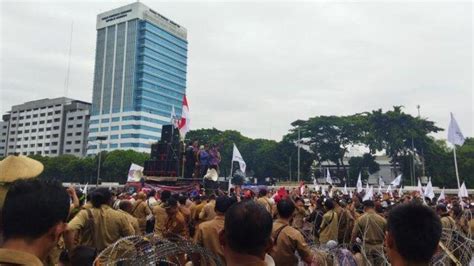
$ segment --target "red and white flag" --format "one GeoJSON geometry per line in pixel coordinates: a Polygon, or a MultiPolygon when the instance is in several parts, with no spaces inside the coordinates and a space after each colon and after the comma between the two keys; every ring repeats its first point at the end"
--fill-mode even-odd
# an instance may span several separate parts
{"type": "Polygon", "coordinates": [[[185,94],[183,98],[183,102],[181,118],[178,122],[178,128],[182,139],[184,139],[187,132],[189,132],[190,128],[190,124],[189,107],[187,101],[186,95],[185,94]]]}

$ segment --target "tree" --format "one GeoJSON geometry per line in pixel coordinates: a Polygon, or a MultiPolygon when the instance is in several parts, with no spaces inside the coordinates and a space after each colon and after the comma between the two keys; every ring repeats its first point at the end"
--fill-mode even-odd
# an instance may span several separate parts
{"type": "Polygon", "coordinates": [[[380,170],[379,164],[375,161],[375,157],[369,153],[365,153],[363,156],[359,156],[351,157],[349,161],[349,185],[355,186],[359,173],[361,173],[361,177],[363,180],[367,180],[370,174],[374,174],[380,170]]]}
{"type": "Polygon", "coordinates": [[[145,161],[149,159],[149,154],[136,152],[132,150],[114,150],[107,154],[101,168],[101,177],[102,181],[110,182],[114,182],[125,183],[127,179],[127,175],[129,170],[130,165],[133,163],[143,166],[145,161]]]}
{"type": "Polygon", "coordinates": [[[423,151],[429,148],[429,138],[428,134],[438,132],[443,129],[435,126],[435,123],[421,118],[416,118],[403,112],[401,106],[394,106],[393,109],[384,113],[381,109],[366,113],[368,121],[367,122],[368,130],[365,136],[365,141],[372,153],[384,150],[386,154],[390,157],[394,168],[398,164],[401,169],[407,169],[410,162],[409,156],[415,154],[421,156],[423,151]]]}

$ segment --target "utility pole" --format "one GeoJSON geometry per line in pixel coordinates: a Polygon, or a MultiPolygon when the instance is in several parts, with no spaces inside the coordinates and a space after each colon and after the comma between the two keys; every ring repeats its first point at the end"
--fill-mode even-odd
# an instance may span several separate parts
{"type": "Polygon", "coordinates": [[[291,166],[291,155],[289,158],[289,180],[291,183],[292,177],[292,176],[291,169],[292,171],[291,166]]]}
{"type": "Polygon", "coordinates": [[[299,184],[300,181],[300,149],[301,141],[300,128],[298,128],[298,147],[297,154],[298,158],[297,165],[297,178],[299,184]]]}

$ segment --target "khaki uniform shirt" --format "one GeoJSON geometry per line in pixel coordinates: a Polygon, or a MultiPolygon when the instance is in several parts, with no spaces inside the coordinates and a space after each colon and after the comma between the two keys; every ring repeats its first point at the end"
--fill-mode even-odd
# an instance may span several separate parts
{"type": "Polygon", "coordinates": [[[448,215],[443,215],[440,220],[441,220],[442,228],[445,229],[449,229],[454,230],[456,226],[456,223],[454,219],[448,215]]]}
{"type": "Polygon", "coordinates": [[[223,215],[218,215],[213,219],[206,222],[201,223],[198,227],[194,239],[195,243],[202,246],[221,258],[225,264],[225,259],[222,247],[219,241],[219,233],[223,230],[224,226],[224,220],[225,220],[223,215]]]}
{"type": "Polygon", "coordinates": [[[153,211],[155,218],[155,220],[154,233],[159,236],[162,236],[165,228],[165,224],[168,217],[168,216],[165,209],[163,208],[163,204],[165,203],[160,203],[160,204],[154,207],[153,211]]]}
{"type": "Polygon", "coordinates": [[[165,223],[163,235],[168,238],[170,237],[172,238],[176,236],[179,236],[184,238],[188,238],[189,235],[188,232],[187,224],[186,224],[184,216],[178,211],[175,215],[170,217],[168,216],[165,223]]]}
{"type": "Polygon", "coordinates": [[[197,222],[199,219],[199,215],[206,204],[206,202],[204,201],[197,205],[191,206],[191,219],[192,219],[197,222]]]}
{"type": "Polygon", "coordinates": [[[333,240],[337,242],[338,240],[338,218],[337,214],[334,210],[330,210],[323,215],[322,223],[321,223],[319,240],[321,244],[326,244],[328,241],[333,240]]]}
{"type": "Polygon", "coordinates": [[[303,228],[304,220],[305,215],[306,217],[306,212],[304,208],[305,207],[296,207],[295,214],[293,220],[292,226],[296,228],[301,229],[303,228]]]}
{"type": "Polygon", "coordinates": [[[127,218],[127,219],[133,228],[134,230],[134,234],[136,235],[140,235],[141,233],[138,222],[138,220],[134,217],[128,213],[120,209],[118,211],[124,214],[127,218]]]}
{"type": "Polygon", "coordinates": [[[146,229],[146,225],[147,217],[152,212],[145,201],[138,200],[135,204],[132,214],[138,221],[141,233],[145,233],[146,229]]]}
{"type": "Polygon", "coordinates": [[[215,204],[215,200],[212,200],[205,205],[199,215],[199,219],[202,221],[208,221],[213,219],[216,215],[215,210],[214,212],[215,204]]]}
{"type": "Polygon", "coordinates": [[[0,248],[0,265],[18,265],[39,266],[43,266],[43,262],[38,258],[32,254],[21,251],[9,249],[0,248]]]}
{"type": "Polygon", "coordinates": [[[272,206],[269,201],[267,197],[265,196],[263,197],[261,197],[257,199],[257,203],[261,204],[271,215],[272,213],[272,206]]]}
{"type": "Polygon", "coordinates": [[[133,235],[134,230],[125,214],[118,212],[107,205],[103,205],[99,208],[92,208],[91,210],[94,221],[94,226],[93,231],[97,242],[95,243],[90,228],[86,228],[88,223],[89,217],[87,210],[81,210],[68,224],[68,230],[80,230],[82,235],[81,236],[79,245],[83,245],[96,248],[100,251],[112,244],[122,237],[133,235]]]}
{"type": "Polygon", "coordinates": [[[280,219],[278,219],[273,223],[272,236],[274,243],[273,249],[270,254],[274,260],[276,266],[289,266],[298,264],[298,259],[295,254],[295,251],[297,251],[300,257],[304,259],[313,255],[301,232],[294,228],[288,225],[288,222],[280,219]],[[279,229],[286,225],[282,230],[279,229]],[[280,232],[277,237],[278,230],[280,232]]]}
{"type": "Polygon", "coordinates": [[[387,222],[386,223],[386,219],[376,213],[372,210],[365,213],[356,220],[352,233],[352,237],[357,236],[361,238],[364,244],[373,245],[382,245],[384,240],[387,222]]]}

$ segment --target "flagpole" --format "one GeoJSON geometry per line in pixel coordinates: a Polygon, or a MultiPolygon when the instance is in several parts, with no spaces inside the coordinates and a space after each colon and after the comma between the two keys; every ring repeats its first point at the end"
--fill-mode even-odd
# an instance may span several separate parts
{"type": "Polygon", "coordinates": [[[456,178],[457,178],[458,190],[460,187],[460,183],[458,169],[457,163],[456,152],[456,145],[454,145],[453,151],[454,155],[454,160],[455,168],[456,178]]]}

